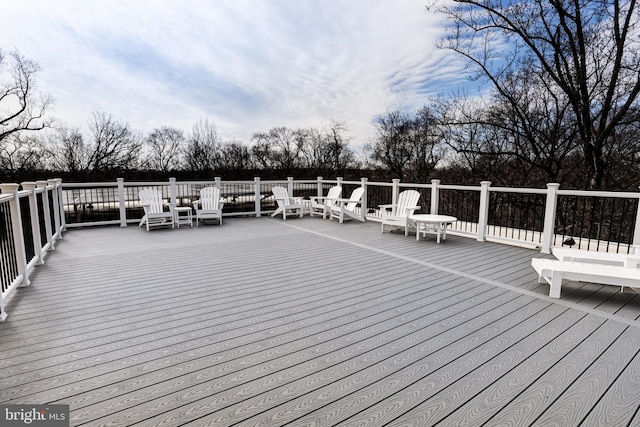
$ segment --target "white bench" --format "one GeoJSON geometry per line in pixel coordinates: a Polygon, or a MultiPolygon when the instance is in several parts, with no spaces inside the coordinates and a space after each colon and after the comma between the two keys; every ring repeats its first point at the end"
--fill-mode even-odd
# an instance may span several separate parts
{"type": "Polygon", "coordinates": [[[539,275],[539,283],[544,283],[545,281],[550,284],[550,289],[549,296],[553,298],[560,298],[562,282],[564,280],[577,281],[636,288],[640,288],[640,269],[621,266],[556,260],[537,258],[533,258],[532,263],[533,267],[539,275]]]}
{"type": "Polygon", "coordinates": [[[632,254],[627,254],[600,252],[566,248],[560,247],[556,247],[552,249],[553,255],[561,261],[569,261],[590,263],[616,265],[628,267],[637,267],[640,263],[640,255],[632,254]]]}

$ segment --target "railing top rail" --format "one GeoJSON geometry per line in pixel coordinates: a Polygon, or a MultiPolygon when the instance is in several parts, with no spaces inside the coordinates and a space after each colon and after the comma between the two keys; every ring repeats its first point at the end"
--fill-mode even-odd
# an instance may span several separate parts
{"type": "Polygon", "coordinates": [[[472,191],[476,191],[480,192],[482,187],[478,186],[472,186],[452,185],[438,185],[438,188],[444,190],[455,190],[472,191]]]}
{"type": "Polygon", "coordinates": [[[8,202],[9,201],[13,199],[13,194],[0,194],[0,203],[8,202]]]}
{"type": "MultiPolygon", "coordinates": [[[[85,188],[108,187],[117,187],[117,182],[94,182],[90,183],[64,182],[62,184],[62,189],[75,188],[85,188]]],[[[165,185],[169,182],[161,182],[163,183],[158,183],[158,185],[165,185]]],[[[134,183],[129,182],[128,185],[132,185],[134,183]]],[[[148,182],[144,185],[151,185],[148,182]]]]}
{"type": "Polygon", "coordinates": [[[488,189],[492,192],[518,193],[521,194],[545,194],[549,191],[546,189],[524,188],[500,187],[491,187],[488,189]]]}
{"type": "Polygon", "coordinates": [[[558,195],[580,196],[585,197],[601,197],[624,198],[636,198],[640,197],[640,192],[625,192],[605,191],[583,190],[560,190],[560,188],[557,192],[558,195]]]}
{"type": "MultiPolygon", "coordinates": [[[[421,188],[429,189],[433,187],[433,185],[432,184],[412,183],[404,182],[399,182],[399,187],[421,188]]],[[[391,185],[393,184],[388,184],[391,185]]]]}
{"type": "MultiPolygon", "coordinates": [[[[393,183],[385,182],[367,182],[367,185],[370,186],[390,187],[394,186],[393,185],[393,183]]],[[[344,182],[346,182],[345,180],[344,182]]],[[[358,183],[360,183],[359,181],[358,183]]],[[[402,185],[401,183],[400,185],[402,185]]]]}

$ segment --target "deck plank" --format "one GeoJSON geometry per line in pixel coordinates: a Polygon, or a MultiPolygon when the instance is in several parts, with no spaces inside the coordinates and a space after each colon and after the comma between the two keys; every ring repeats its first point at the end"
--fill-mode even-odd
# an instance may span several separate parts
{"type": "Polygon", "coordinates": [[[640,296],[597,284],[571,283],[564,287],[561,300],[548,299],[548,285],[539,283],[529,261],[543,255],[530,249],[472,240],[451,234],[440,244],[429,238],[418,241],[401,233],[380,233],[379,224],[302,219],[234,218],[219,226],[145,231],[136,227],[106,227],[69,231],[32,276],[32,286],[19,289],[8,305],[9,319],[0,326],[0,401],[16,403],[65,403],[71,406],[72,425],[184,424],[195,425],[347,425],[416,425],[473,425],[503,421],[516,425],[553,423],[601,425],[603,421],[634,422],[637,412],[640,327],[640,296]]]}

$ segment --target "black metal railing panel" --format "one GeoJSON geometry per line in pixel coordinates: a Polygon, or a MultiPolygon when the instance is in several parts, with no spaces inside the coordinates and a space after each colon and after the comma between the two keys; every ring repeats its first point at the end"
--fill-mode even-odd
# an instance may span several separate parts
{"type": "Polygon", "coordinates": [[[221,196],[224,200],[223,213],[255,212],[255,199],[256,195],[255,188],[255,182],[249,181],[233,181],[221,183],[221,196]]]}
{"type": "MultiPolygon", "coordinates": [[[[367,185],[367,214],[369,217],[380,218],[382,217],[379,206],[392,203],[393,187],[389,185],[384,186],[378,185],[367,185]]],[[[349,191],[343,187],[343,197],[349,198],[352,190],[359,187],[355,186],[349,191]]]]}
{"type": "Polygon", "coordinates": [[[22,197],[19,199],[20,207],[20,213],[22,225],[23,237],[23,241],[25,246],[26,260],[27,263],[30,263],[36,255],[34,245],[34,239],[31,216],[31,210],[29,201],[29,197],[22,197]]]}
{"type": "Polygon", "coordinates": [[[481,195],[479,191],[455,189],[439,189],[438,213],[442,215],[447,215],[456,217],[458,221],[455,225],[455,230],[467,233],[477,233],[478,229],[480,202],[481,195]]]}
{"type": "MultiPolygon", "coordinates": [[[[115,221],[120,219],[120,208],[117,187],[113,186],[101,186],[97,187],[67,187],[63,190],[65,203],[65,221],[70,224],[77,223],[94,222],[115,221]]],[[[55,212],[53,200],[53,193],[49,191],[50,207],[50,212],[52,216],[52,224],[55,224],[54,218],[55,212]]]]}
{"type": "Polygon", "coordinates": [[[500,192],[490,192],[487,226],[489,234],[496,237],[506,238],[514,240],[542,243],[542,232],[544,227],[545,205],[546,194],[530,193],[500,192]]]}
{"type": "Polygon", "coordinates": [[[633,242],[633,236],[638,208],[638,198],[593,197],[560,195],[557,202],[555,232],[561,238],[563,245],[572,246],[582,249],[630,253],[633,242]]]}
{"type": "Polygon", "coordinates": [[[0,264],[0,286],[3,294],[8,289],[13,282],[19,275],[18,270],[16,252],[14,241],[13,226],[10,211],[9,203],[0,203],[0,256],[2,260],[0,264]]]}
{"type": "Polygon", "coordinates": [[[45,193],[36,193],[36,203],[38,211],[39,224],[38,225],[40,237],[40,240],[43,246],[47,244],[46,218],[44,218],[44,201],[45,193]]]}

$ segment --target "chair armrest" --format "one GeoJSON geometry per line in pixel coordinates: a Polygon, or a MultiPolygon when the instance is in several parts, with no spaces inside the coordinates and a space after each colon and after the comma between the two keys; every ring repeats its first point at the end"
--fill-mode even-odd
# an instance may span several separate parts
{"type": "Polygon", "coordinates": [[[312,202],[316,202],[319,200],[335,200],[335,199],[327,197],[328,196],[310,196],[309,199],[312,202]]]}
{"type": "Polygon", "coordinates": [[[196,210],[198,206],[201,202],[201,201],[199,198],[198,200],[192,201],[192,205],[196,210]]]}
{"type": "Polygon", "coordinates": [[[337,202],[342,206],[349,203],[361,204],[362,202],[362,200],[352,200],[348,198],[341,198],[337,199],[331,199],[337,202]]]}

